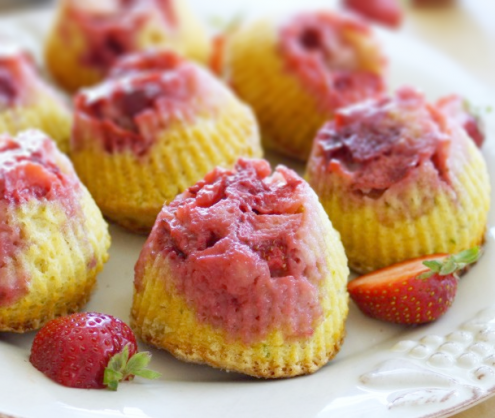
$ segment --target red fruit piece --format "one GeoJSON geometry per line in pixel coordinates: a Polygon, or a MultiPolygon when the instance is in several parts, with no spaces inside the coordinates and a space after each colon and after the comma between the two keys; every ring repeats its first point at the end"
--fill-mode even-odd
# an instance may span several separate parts
{"type": "Polygon", "coordinates": [[[212,72],[218,76],[222,75],[225,50],[227,39],[226,34],[222,33],[215,36],[212,41],[212,52],[209,58],[208,66],[212,72]]]}
{"type": "Polygon", "coordinates": [[[430,255],[410,260],[384,268],[352,280],[348,285],[349,294],[361,311],[370,317],[393,323],[412,325],[426,323],[436,320],[446,312],[452,304],[457,290],[457,280],[456,272],[479,259],[479,248],[474,248],[451,256],[444,254],[430,255]]]}
{"type": "Polygon", "coordinates": [[[135,337],[129,326],[120,320],[109,315],[98,313],[77,313],[65,317],[57,318],[47,323],[36,335],[31,349],[30,362],[48,377],[65,386],[77,388],[103,388],[108,387],[116,391],[119,381],[130,379],[137,375],[149,378],[155,378],[159,375],[145,368],[151,359],[149,353],[137,353],[138,348],[135,337]]]}
{"type": "Polygon", "coordinates": [[[398,0],[343,0],[344,7],[370,20],[380,24],[394,28],[398,28],[402,22],[403,18],[403,11],[398,0]]]}
{"type": "Polygon", "coordinates": [[[485,134],[482,119],[476,110],[469,103],[469,102],[458,95],[452,94],[438,100],[436,104],[440,111],[450,118],[457,121],[465,130],[479,148],[483,145],[485,138],[485,134]]]}

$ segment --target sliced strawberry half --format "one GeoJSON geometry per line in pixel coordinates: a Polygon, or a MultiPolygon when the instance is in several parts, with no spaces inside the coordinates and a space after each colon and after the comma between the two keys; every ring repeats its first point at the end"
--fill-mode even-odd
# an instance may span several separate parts
{"type": "Polygon", "coordinates": [[[434,321],[443,315],[453,303],[457,290],[457,272],[462,270],[468,265],[477,261],[480,255],[478,247],[454,255],[442,254],[430,255],[410,260],[384,268],[360,277],[348,283],[348,289],[350,296],[363,313],[373,318],[400,324],[413,325],[434,321]]]}

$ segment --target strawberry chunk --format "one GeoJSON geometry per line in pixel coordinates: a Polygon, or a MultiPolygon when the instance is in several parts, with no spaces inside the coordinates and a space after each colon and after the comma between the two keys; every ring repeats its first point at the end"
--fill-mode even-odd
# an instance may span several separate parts
{"type": "Polygon", "coordinates": [[[460,124],[469,136],[475,143],[478,147],[482,146],[485,140],[485,133],[484,131],[483,122],[480,117],[469,104],[465,99],[458,95],[454,94],[439,99],[436,104],[439,110],[452,120],[460,124]]]}
{"type": "Polygon", "coordinates": [[[344,7],[372,21],[393,28],[397,28],[401,25],[403,18],[403,11],[398,0],[343,0],[344,7]]]}

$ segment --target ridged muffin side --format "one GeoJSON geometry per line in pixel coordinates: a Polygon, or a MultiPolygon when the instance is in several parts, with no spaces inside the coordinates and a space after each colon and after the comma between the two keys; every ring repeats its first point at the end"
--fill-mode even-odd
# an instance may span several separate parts
{"type": "Polygon", "coordinates": [[[16,258],[9,261],[2,269],[19,269],[28,281],[26,295],[12,304],[0,305],[0,331],[23,332],[38,329],[51,319],[78,311],[87,303],[96,284],[96,277],[107,260],[110,243],[108,228],[94,202],[86,190],[82,190],[80,196],[80,215],[73,219],[69,218],[63,206],[56,202],[43,203],[32,201],[13,210],[8,210],[11,225],[20,229],[20,233],[27,241],[27,247],[21,251],[16,258]]]}
{"type": "Polygon", "coordinates": [[[7,109],[0,113],[0,132],[7,132],[15,135],[25,130],[35,128],[44,132],[57,143],[58,148],[66,154],[69,150],[69,140],[72,123],[70,113],[66,107],[60,102],[49,95],[41,93],[35,93],[36,99],[30,104],[15,107],[7,109]]]}

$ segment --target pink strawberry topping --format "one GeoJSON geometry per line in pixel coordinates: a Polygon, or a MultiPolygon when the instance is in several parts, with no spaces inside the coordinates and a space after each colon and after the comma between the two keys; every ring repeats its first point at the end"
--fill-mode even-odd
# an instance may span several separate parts
{"type": "Polygon", "coordinates": [[[445,119],[436,109],[428,104],[422,94],[410,88],[402,88],[392,97],[366,101],[359,104],[342,109],[337,112],[334,120],[323,127],[317,137],[313,152],[314,156],[321,156],[327,166],[327,170],[348,180],[353,191],[372,196],[379,195],[396,183],[407,177],[416,167],[427,163],[433,165],[442,179],[448,180],[446,161],[450,138],[445,119]]]}
{"type": "Polygon", "coordinates": [[[478,147],[481,147],[485,139],[485,134],[483,129],[482,122],[478,116],[470,109],[467,101],[458,95],[453,94],[439,99],[436,104],[440,110],[452,120],[461,125],[478,147]]]}
{"type": "Polygon", "coordinates": [[[15,139],[6,135],[0,136],[0,199],[5,202],[17,205],[24,203],[31,199],[64,200],[70,196],[73,190],[79,184],[73,172],[69,174],[61,171],[60,164],[57,160],[60,156],[53,142],[40,131],[25,131],[15,139]]]}
{"type": "Polygon", "coordinates": [[[177,289],[194,309],[199,320],[222,329],[230,336],[247,342],[258,341],[275,329],[280,329],[287,338],[310,336],[322,315],[319,297],[319,283],[322,277],[318,266],[322,262],[305,241],[305,237],[314,233],[308,225],[308,218],[314,215],[314,195],[308,185],[295,172],[280,166],[272,176],[268,162],[261,160],[245,160],[241,159],[234,170],[229,171],[217,168],[163,209],[136,266],[135,286],[139,289],[145,266],[151,254],[162,254],[170,266],[172,279],[177,289]]]}
{"type": "Polygon", "coordinates": [[[142,52],[126,55],[119,59],[111,69],[109,73],[109,78],[119,78],[125,76],[147,72],[154,72],[158,73],[163,72],[172,72],[180,68],[185,65],[185,60],[179,55],[171,51],[148,50],[142,52]]]}
{"type": "Polygon", "coordinates": [[[68,0],[68,12],[67,25],[77,24],[82,32],[88,45],[85,49],[85,55],[81,57],[81,63],[98,69],[105,73],[120,56],[139,49],[138,40],[140,32],[152,19],[161,20],[165,28],[173,31],[177,23],[172,0],[68,0]]]}
{"type": "Polygon", "coordinates": [[[318,100],[324,110],[332,112],[337,108],[348,105],[384,92],[385,88],[384,80],[381,75],[361,68],[362,64],[356,47],[350,44],[345,35],[345,31],[354,31],[368,37],[373,37],[371,29],[362,22],[343,15],[338,15],[327,12],[300,13],[281,27],[279,37],[279,49],[285,61],[287,70],[299,77],[301,81],[318,100]]]}
{"type": "Polygon", "coordinates": [[[14,210],[20,206],[34,199],[41,201],[60,201],[70,217],[74,215],[75,209],[72,196],[80,187],[74,172],[61,172],[59,159],[65,158],[56,150],[54,143],[40,132],[36,131],[26,131],[14,139],[6,135],[0,136],[0,306],[11,304],[26,292],[28,279],[15,256],[29,244],[27,237],[23,237],[22,226],[16,222],[14,210]]]}
{"type": "Polygon", "coordinates": [[[35,73],[33,61],[29,55],[15,46],[7,43],[0,44],[0,110],[17,106],[26,103],[31,99],[30,96],[34,93],[32,88],[37,82],[37,77],[35,73]]]}
{"type": "Polygon", "coordinates": [[[110,79],[93,88],[84,90],[75,97],[75,115],[73,145],[77,150],[90,131],[92,137],[101,141],[106,152],[115,153],[130,150],[138,156],[145,155],[155,141],[160,130],[165,129],[174,121],[185,119],[189,121],[201,110],[207,109],[215,99],[215,95],[210,93],[211,76],[197,66],[182,59],[174,53],[165,51],[151,51],[128,56],[119,61],[111,72],[110,79]]]}
{"type": "MultiPolygon", "coordinates": [[[[55,102],[60,106],[60,110],[65,109],[65,104],[61,98],[55,93],[51,87],[47,85],[37,72],[36,66],[33,58],[29,53],[10,41],[0,40],[0,112],[10,109],[14,109],[31,105],[42,101],[45,103],[47,99],[55,102]]],[[[24,115],[16,115],[17,118],[22,118],[24,115]]]]}

